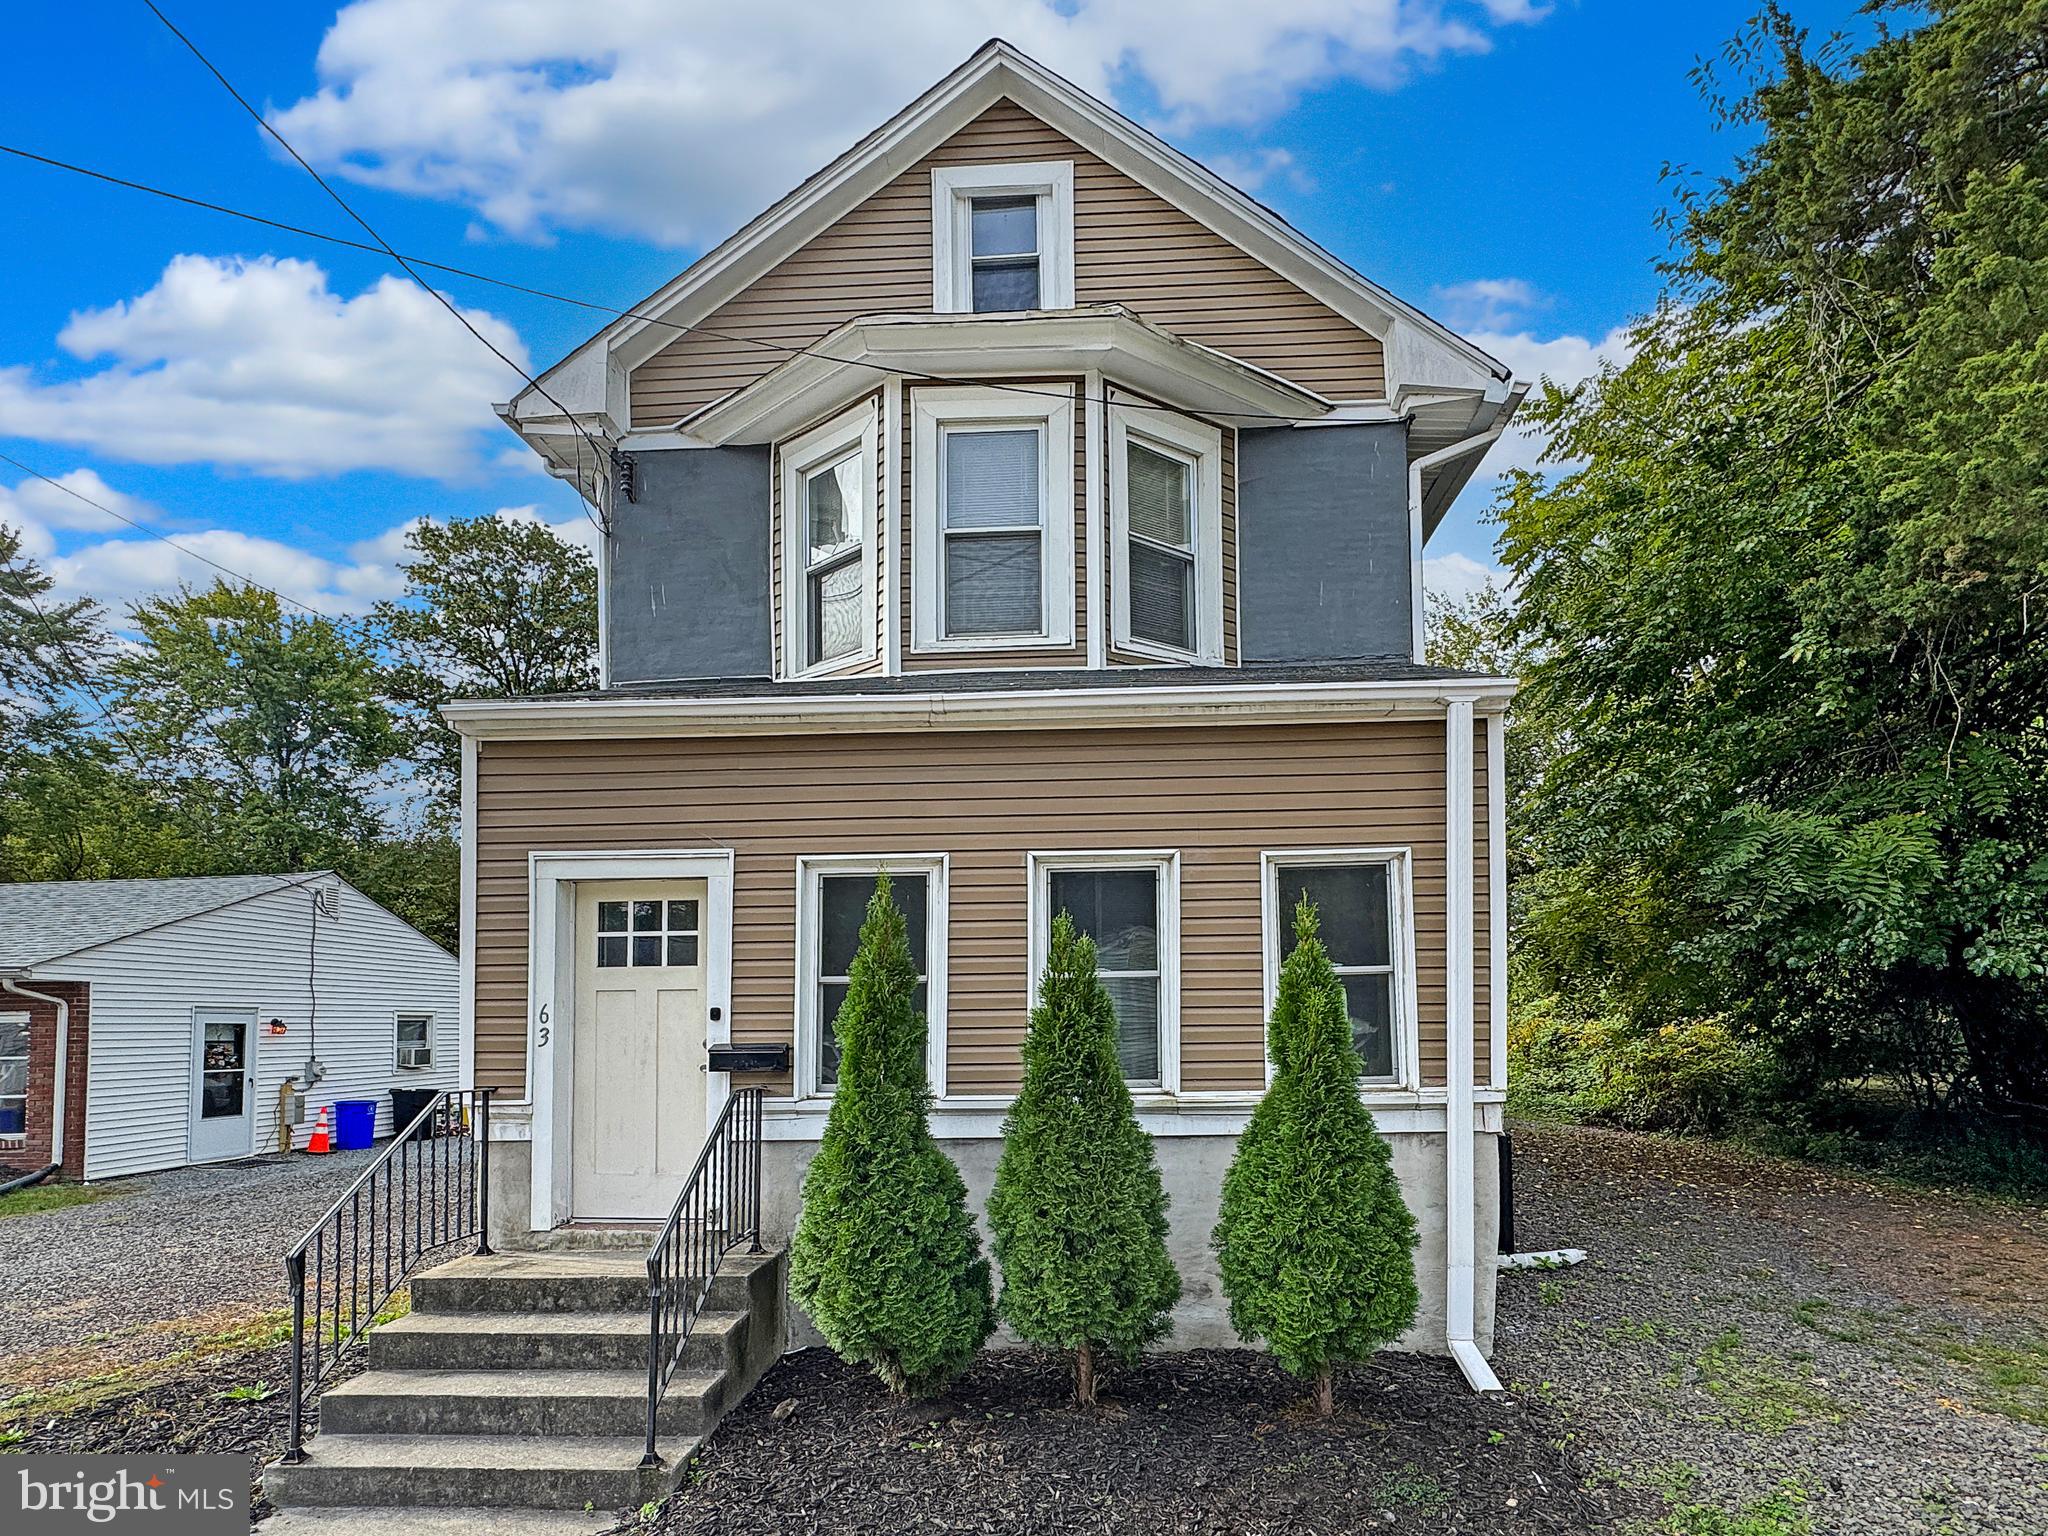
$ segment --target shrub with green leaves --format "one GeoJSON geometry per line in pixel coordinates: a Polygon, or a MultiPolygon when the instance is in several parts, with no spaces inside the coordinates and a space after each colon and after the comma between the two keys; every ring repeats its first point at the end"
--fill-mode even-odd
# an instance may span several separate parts
{"type": "Polygon", "coordinates": [[[1419,1302],[1412,1255],[1418,1232],[1391,1165],[1391,1152],[1358,1093],[1362,1065],[1353,1042],[1344,991],[1318,934],[1315,908],[1304,898],[1295,915],[1296,944],[1281,968],[1268,1042],[1276,1074],[1241,1136],[1225,1181],[1214,1241],[1233,1327],[1246,1342],[1262,1343],[1292,1374],[1315,1377],[1319,1410],[1332,1412],[1334,1367],[1367,1358],[1411,1324],[1419,1302]]]}
{"type": "Polygon", "coordinates": [[[1097,1354],[1125,1361],[1168,1333],[1181,1282],[1165,1247],[1167,1202],[1150,1136],[1141,1128],[1117,1058],[1115,1004],[1097,974],[1096,948],[1063,911],[1054,919],[1046,964],[1023,1052],[1023,1086],[1003,1126],[1003,1149],[987,1210],[1002,1277],[999,1312],[1022,1339],[1047,1347],[1074,1351],[1076,1396],[1084,1405],[1095,1402],[1097,1354]]]}
{"type": "Polygon", "coordinates": [[[867,908],[845,998],[834,1022],[842,1057],[824,1137],[804,1179],[803,1208],[790,1253],[791,1294],[843,1360],[871,1366],[897,1397],[938,1391],[965,1370],[994,1327],[990,1271],[966,1205],[965,1182],[930,1134],[925,1019],[913,1003],[917,979],[904,921],[884,874],[867,908]]]}

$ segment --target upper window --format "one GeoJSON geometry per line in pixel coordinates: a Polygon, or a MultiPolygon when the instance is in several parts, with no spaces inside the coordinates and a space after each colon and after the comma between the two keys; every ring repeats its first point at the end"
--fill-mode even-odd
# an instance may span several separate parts
{"type": "Polygon", "coordinates": [[[784,667],[788,675],[835,670],[873,660],[877,653],[876,570],[877,563],[876,464],[879,445],[875,408],[870,402],[782,445],[784,667]]]}
{"type": "Polygon", "coordinates": [[[29,1057],[29,1031],[27,1014],[0,1016],[0,1137],[19,1137],[25,1135],[29,1057]]]}
{"type": "Polygon", "coordinates": [[[402,1069],[419,1069],[432,1067],[433,1062],[433,1028],[435,1017],[432,1013],[398,1013],[396,1017],[396,1066],[402,1069]]]}
{"type": "Polygon", "coordinates": [[[1111,410],[1111,517],[1114,642],[1121,649],[1162,658],[1219,662],[1223,659],[1221,435],[1218,430],[1186,417],[1125,402],[1111,410]]]}
{"type": "Polygon", "coordinates": [[[1063,910],[1096,945],[1098,974],[1116,1007],[1118,1056],[1124,1077],[1134,1088],[1178,1091],[1178,921],[1177,859],[1173,854],[1034,855],[1032,964],[1034,986],[1044,967],[1052,922],[1063,910]]]}
{"type": "Polygon", "coordinates": [[[1406,903],[1405,854],[1365,850],[1267,855],[1267,922],[1268,1012],[1279,967],[1295,947],[1294,910],[1305,896],[1318,910],[1320,936],[1344,990],[1353,1040],[1363,1062],[1363,1082],[1380,1085],[1413,1085],[1415,1047],[1412,1037],[1413,1001],[1408,989],[1412,968],[1405,953],[1406,903]]]}
{"type": "Polygon", "coordinates": [[[933,172],[934,310],[943,313],[1003,313],[1073,306],[1073,169],[1071,161],[940,167],[933,172]]]}
{"type": "Polygon", "coordinates": [[[1069,645],[1073,634],[1073,413],[1070,390],[1034,409],[1039,397],[983,388],[949,387],[913,391],[913,645],[923,650],[1069,645]]]}
{"type": "Polygon", "coordinates": [[[797,1069],[800,1095],[830,1095],[837,1083],[841,1055],[834,1025],[849,988],[851,970],[867,908],[883,868],[889,873],[893,900],[904,914],[912,960],[918,976],[913,1004],[926,1015],[929,1041],[928,1066],[936,1092],[941,1088],[944,996],[944,858],[918,855],[875,859],[830,857],[799,860],[799,976],[797,1069]]]}

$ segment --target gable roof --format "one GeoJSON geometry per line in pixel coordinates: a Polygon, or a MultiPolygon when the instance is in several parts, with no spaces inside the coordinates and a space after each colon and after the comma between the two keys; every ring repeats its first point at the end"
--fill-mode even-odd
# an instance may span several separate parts
{"type": "Polygon", "coordinates": [[[0,972],[31,967],[268,893],[331,878],[331,871],[316,871],[295,875],[263,875],[0,884],[0,972]]]}
{"type": "MultiPolygon", "coordinates": [[[[1006,97],[1218,233],[1382,342],[1386,360],[1388,401],[1397,414],[1424,398],[1441,414],[1447,396],[1470,406],[1442,428],[1454,437],[1486,428],[1508,406],[1513,381],[1507,366],[1354,270],[1256,201],[1154,134],[997,38],[901,111],[540,377],[583,427],[619,439],[627,426],[626,376],[685,328],[701,321],[998,101],[1006,97]]],[[[568,429],[556,409],[529,386],[499,413],[545,454],[550,421],[559,433],[568,429]]]]}

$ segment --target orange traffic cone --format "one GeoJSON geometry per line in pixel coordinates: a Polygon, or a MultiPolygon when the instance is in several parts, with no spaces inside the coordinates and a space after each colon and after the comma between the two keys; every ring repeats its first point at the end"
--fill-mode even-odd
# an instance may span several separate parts
{"type": "Polygon", "coordinates": [[[305,1151],[310,1154],[326,1154],[334,1151],[330,1133],[327,1108],[323,1105],[318,1112],[318,1117],[305,1151]]]}

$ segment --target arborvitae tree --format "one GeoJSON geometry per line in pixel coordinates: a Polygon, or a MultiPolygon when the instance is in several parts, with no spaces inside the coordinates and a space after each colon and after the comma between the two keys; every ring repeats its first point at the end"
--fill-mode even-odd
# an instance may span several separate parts
{"type": "Polygon", "coordinates": [[[791,1294],[843,1359],[871,1366],[897,1397],[935,1392],[963,1372],[994,1327],[990,1271],[966,1205],[966,1190],[958,1169],[930,1135],[925,1019],[914,1005],[915,971],[903,918],[884,875],[868,905],[846,995],[834,1023],[841,1052],[837,1084],[821,1144],[804,1180],[803,1209],[791,1249],[791,1294]]]}
{"type": "Polygon", "coordinates": [[[1315,908],[1305,898],[1295,913],[1296,944],[1281,970],[1268,1039],[1275,1077],[1244,1130],[1223,1187],[1220,1219],[1213,1236],[1233,1327],[1246,1342],[1263,1342],[1288,1371],[1315,1378],[1319,1412],[1332,1412],[1334,1366],[1367,1358],[1411,1324],[1419,1302],[1412,1255],[1418,1232],[1391,1165],[1391,1153],[1358,1093],[1362,1065],[1351,1036],[1345,994],[1319,937],[1315,908]]]}
{"type": "Polygon", "coordinates": [[[1027,1342],[1073,1351],[1076,1397],[1084,1406],[1095,1403],[1098,1350],[1125,1361],[1168,1333],[1181,1282],[1165,1247],[1167,1202],[1149,1135],[1141,1128],[1117,1058],[1115,1004],[1097,975],[1095,946],[1062,911],[1054,920],[1047,963],[1023,1048],[1023,1084],[1003,1128],[1003,1149],[987,1210],[1001,1276],[1000,1314],[1027,1342]]]}

